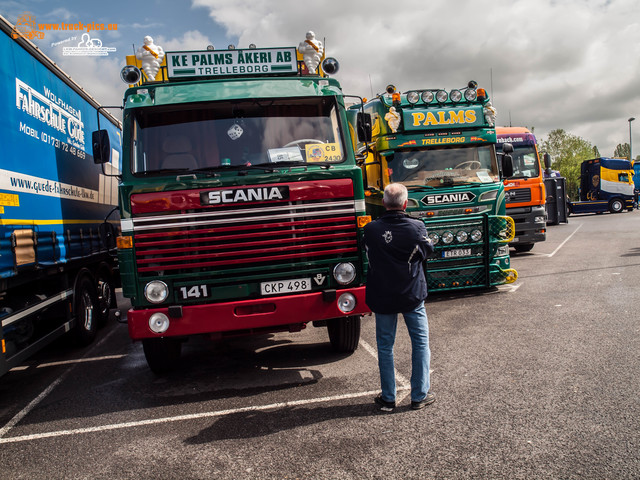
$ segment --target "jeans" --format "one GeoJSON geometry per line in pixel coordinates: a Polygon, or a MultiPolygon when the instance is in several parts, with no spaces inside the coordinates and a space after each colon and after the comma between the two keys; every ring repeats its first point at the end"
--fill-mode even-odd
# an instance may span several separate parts
{"type": "MultiPolygon", "coordinates": [[[[411,387],[411,400],[416,402],[424,399],[429,391],[430,387],[430,356],[428,322],[424,302],[411,311],[402,312],[411,340],[412,348],[412,367],[410,383],[411,387]]],[[[397,314],[384,314],[376,313],[376,337],[378,352],[378,361],[381,381],[382,399],[391,402],[395,402],[396,392],[394,357],[393,349],[395,341],[397,325],[397,314]]]]}

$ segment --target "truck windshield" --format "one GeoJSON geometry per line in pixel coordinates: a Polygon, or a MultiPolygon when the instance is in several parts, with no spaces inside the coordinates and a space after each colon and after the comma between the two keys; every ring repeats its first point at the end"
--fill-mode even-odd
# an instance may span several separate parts
{"type": "Polygon", "coordinates": [[[514,172],[512,178],[531,178],[538,177],[540,173],[540,167],[536,151],[534,146],[514,146],[514,150],[511,154],[513,161],[514,172]]]}
{"type": "Polygon", "coordinates": [[[253,99],[162,107],[143,108],[135,111],[132,117],[132,157],[131,168],[133,173],[204,170],[282,162],[286,164],[301,163],[307,164],[338,163],[344,160],[345,145],[341,132],[335,99],[331,97],[307,97],[280,99],[253,99]]]}
{"type": "Polygon", "coordinates": [[[395,152],[392,159],[389,163],[389,174],[391,182],[399,182],[409,186],[436,186],[472,183],[489,183],[498,182],[499,176],[494,146],[482,146],[480,147],[450,148],[419,150],[408,150],[395,152]]]}

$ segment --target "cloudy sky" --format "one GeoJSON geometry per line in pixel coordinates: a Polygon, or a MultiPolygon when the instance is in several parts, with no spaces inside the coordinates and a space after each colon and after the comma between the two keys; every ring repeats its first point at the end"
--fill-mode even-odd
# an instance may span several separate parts
{"type": "Polygon", "coordinates": [[[640,79],[640,3],[636,0],[490,0],[486,2],[467,0],[399,0],[394,2],[375,0],[327,0],[309,3],[298,0],[147,0],[143,2],[115,0],[101,2],[44,0],[0,1],[0,13],[13,24],[24,11],[30,11],[38,23],[90,23],[117,24],[117,30],[91,34],[116,51],[99,58],[63,56],[63,47],[73,45],[75,32],[49,32],[34,42],[102,104],[119,105],[125,86],[118,78],[126,57],[142,44],[143,37],[150,34],[165,51],[206,48],[209,43],[222,50],[231,43],[242,49],[255,42],[259,47],[296,46],[310,29],[325,42],[327,54],[340,60],[341,68],[337,75],[345,93],[369,97],[381,92],[391,82],[401,91],[422,88],[462,88],[471,78],[489,91],[498,113],[498,124],[534,127],[539,140],[558,127],[597,146],[603,156],[611,156],[617,144],[629,142],[629,117],[639,117],[632,125],[634,156],[640,152],[640,88],[634,84],[640,79]]]}

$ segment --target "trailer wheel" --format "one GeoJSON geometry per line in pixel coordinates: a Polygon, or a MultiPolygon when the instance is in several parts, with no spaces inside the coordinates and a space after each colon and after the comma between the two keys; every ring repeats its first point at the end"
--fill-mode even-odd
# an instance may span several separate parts
{"type": "Polygon", "coordinates": [[[85,275],[77,281],[74,294],[74,315],[76,320],[75,329],[75,336],[78,344],[83,345],[88,345],[95,339],[97,332],[97,307],[98,303],[96,290],[93,282],[90,277],[85,275]]]}
{"type": "Polygon", "coordinates": [[[612,213],[619,213],[623,211],[624,206],[622,201],[618,199],[612,199],[609,204],[609,211],[612,213]]]}
{"type": "Polygon", "coordinates": [[[338,318],[327,320],[327,325],[328,333],[332,349],[337,352],[344,353],[352,353],[357,349],[360,337],[361,321],[361,315],[338,318]]]}
{"type": "Polygon", "coordinates": [[[182,342],[174,338],[152,338],[142,340],[144,354],[151,371],[157,374],[163,374],[168,372],[174,368],[178,362],[180,357],[182,342]]]}
{"type": "Polygon", "coordinates": [[[115,289],[112,277],[107,269],[101,269],[97,274],[96,285],[98,304],[97,314],[99,326],[103,326],[108,322],[110,309],[117,307],[115,289]]]}

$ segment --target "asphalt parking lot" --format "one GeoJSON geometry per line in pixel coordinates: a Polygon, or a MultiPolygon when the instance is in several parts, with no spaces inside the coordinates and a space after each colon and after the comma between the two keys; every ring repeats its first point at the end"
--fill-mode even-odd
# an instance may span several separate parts
{"type": "Polygon", "coordinates": [[[637,478],[640,470],[637,381],[640,370],[640,327],[636,319],[640,257],[640,213],[570,217],[570,223],[550,227],[548,240],[527,254],[513,255],[512,264],[520,273],[517,283],[494,290],[454,296],[432,296],[428,301],[432,355],[432,381],[437,403],[421,411],[409,410],[410,349],[406,329],[400,324],[396,354],[400,405],[392,415],[377,412],[371,399],[379,392],[373,317],[364,318],[360,346],[352,356],[331,353],[326,330],[309,326],[304,332],[232,339],[220,342],[198,341],[187,343],[179,370],[161,378],[148,371],[140,345],[130,342],[125,325],[113,322],[101,331],[97,342],[81,351],[58,342],[0,380],[0,465],[7,478],[247,478],[252,479],[495,478],[637,478]]]}

